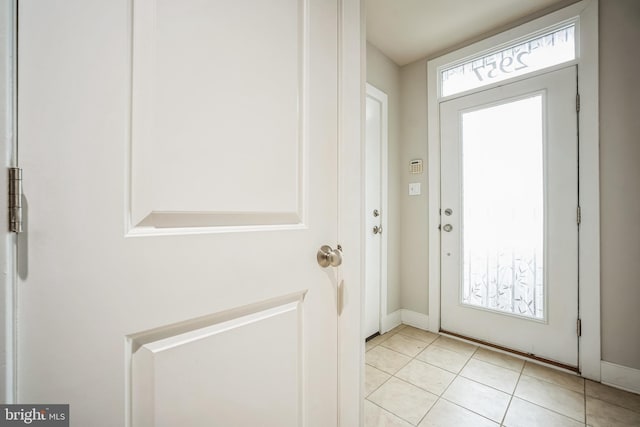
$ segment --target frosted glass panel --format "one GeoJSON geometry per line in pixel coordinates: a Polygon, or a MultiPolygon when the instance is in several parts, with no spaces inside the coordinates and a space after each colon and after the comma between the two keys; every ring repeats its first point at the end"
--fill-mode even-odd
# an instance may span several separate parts
{"type": "Polygon", "coordinates": [[[542,108],[543,96],[538,95],[462,114],[463,190],[463,248],[464,254],[462,303],[508,313],[541,319],[545,318],[543,237],[544,230],[543,119],[542,108]]]}
{"type": "Polygon", "coordinates": [[[521,42],[504,49],[484,55],[447,69],[441,72],[441,88],[442,96],[451,95],[497,82],[576,59],[575,24],[571,25],[521,42]]]}

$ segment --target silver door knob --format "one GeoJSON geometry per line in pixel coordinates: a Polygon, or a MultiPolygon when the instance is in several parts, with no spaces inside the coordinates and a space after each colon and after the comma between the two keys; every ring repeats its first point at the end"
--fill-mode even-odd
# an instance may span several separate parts
{"type": "Polygon", "coordinates": [[[451,224],[446,224],[443,226],[443,230],[446,232],[451,232],[453,227],[452,226],[451,224]]]}
{"type": "Polygon", "coordinates": [[[381,234],[382,232],[382,226],[374,226],[373,229],[373,234],[381,234]]]}
{"type": "Polygon", "coordinates": [[[342,259],[343,259],[341,247],[339,245],[336,249],[332,249],[329,245],[324,245],[317,251],[317,261],[320,266],[324,268],[331,266],[336,267],[340,266],[342,263],[342,259]]]}

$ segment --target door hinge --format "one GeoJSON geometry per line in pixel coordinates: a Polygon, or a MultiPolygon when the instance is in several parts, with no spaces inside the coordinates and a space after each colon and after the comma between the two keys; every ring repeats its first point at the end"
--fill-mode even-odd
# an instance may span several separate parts
{"type": "Polygon", "coordinates": [[[577,225],[581,225],[581,208],[579,205],[577,208],[577,225]]]}
{"type": "Polygon", "coordinates": [[[578,318],[577,321],[577,336],[580,337],[581,337],[582,328],[581,327],[581,319],[578,318]]]}
{"type": "Polygon", "coordinates": [[[9,231],[12,232],[19,233],[23,231],[22,216],[22,170],[19,168],[9,168],[8,191],[9,198],[8,203],[9,215],[9,231]]]}
{"type": "Polygon", "coordinates": [[[578,92],[576,95],[576,112],[580,112],[580,95],[578,92]]]}

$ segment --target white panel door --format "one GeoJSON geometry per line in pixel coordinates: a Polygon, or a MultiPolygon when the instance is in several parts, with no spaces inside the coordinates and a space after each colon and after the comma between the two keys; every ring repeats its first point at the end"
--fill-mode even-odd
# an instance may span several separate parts
{"type": "Polygon", "coordinates": [[[384,197],[384,183],[385,175],[384,170],[387,124],[387,95],[383,92],[368,84],[366,100],[365,163],[365,232],[366,240],[365,263],[365,314],[364,335],[365,339],[381,331],[380,319],[382,310],[386,310],[386,298],[382,298],[383,284],[386,274],[386,256],[384,236],[383,232],[386,214],[386,197],[384,197]]]}
{"type": "Polygon", "coordinates": [[[442,236],[441,329],[574,367],[578,366],[578,339],[576,331],[578,294],[577,154],[576,67],[570,67],[441,103],[442,163],[442,236]]]}
{"type": "Polygon", "coordinates": [[[337,418],[337,268],[320,268],[315,257],[321,245],[337,246],[337,1],[101,0],[24,0],[19,3],[19,132],[20,165],[29,179],[24,180],[26,231],[20,238],[18,297],[18,402],[69,403],[72,426],[335,426],[337,418]]]}

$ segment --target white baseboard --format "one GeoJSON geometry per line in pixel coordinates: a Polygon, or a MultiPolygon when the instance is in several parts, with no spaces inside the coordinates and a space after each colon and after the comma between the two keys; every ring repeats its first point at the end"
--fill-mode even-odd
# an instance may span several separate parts
{"type": "Polygon", "coordinates": [[[640,370],[604,361],[601,361],[601,383],[624,390],[640,394],[640,370]]]}
{"type": "Polygon", "coordinates": [[[406,309],[400,309],[388,314],[383,318],[380,333],[383,334],[400,325],[404,324],[428,331],[429,323],[429,317],[426,315],[406,309]]]}
{"type": "Polygon", "coordinates": [[[386,315],[382,320],[381,325],[381,329],[380,333],[383,334],[398,326],[402,323],[401,316],[401,310],[397,310],[393,312],[386,315]]]}
{"type": "Polygon", "coordinates": [[[404,324],[428,331],[429,325],[429,319],[428,315],[420,313],[405,309],[401,309],[401,322],[404,324]]]}

